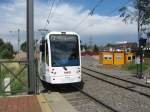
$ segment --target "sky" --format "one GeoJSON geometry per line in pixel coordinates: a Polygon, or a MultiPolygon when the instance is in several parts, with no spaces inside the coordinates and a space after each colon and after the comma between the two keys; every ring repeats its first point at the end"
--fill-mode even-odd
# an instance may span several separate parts
{"type": "MultiPolygon", "coordinates": [[[[45,28],[50,30],[51,31],[72,31],[77,32],[80,36],[83,43],[87,43],[87,45],[92,38],[92,44],[103,45],[104,45],[108,43],[115,43],[120,41],[137,42],[137,27],[136,23],[130,24],[131,23],[126,24],[123,22],[121,17],[119,17],[120,13],[118,9],[124,6],[128,6],[132,7],[132,0],[34,0],[34,18],[35,38],[37,39],[41,38],[40,32],[37,30],[45,28]],[[98,5],[97,6],[93,12],[89,15],[91,11],[96,5],[98,5]],[[51,9],[51,13],[49,17],[48,16],[50,12],[51,9]],[[53,7],[51,7],[53,3],[54,3],[53,7]]],[[[0,34],[0,38],[3,38],[5,41],[10,42],[17,48],[17,29],[20,29],[20,38],[21,42],[25,41],[26,37],[26,0],[0,0],[0,34]]]]}

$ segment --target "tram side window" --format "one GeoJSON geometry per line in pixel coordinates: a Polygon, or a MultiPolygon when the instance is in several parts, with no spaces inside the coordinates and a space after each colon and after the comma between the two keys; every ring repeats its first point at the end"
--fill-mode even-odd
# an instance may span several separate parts
{"type": "Polygon", "coordinates": [[[43,47],[42,52],[42,61],[44,64],[45,60],[45,44],[43,44],[42,47],[43,47]]]}
{"type": "Polygon", "coordinates": [[[46,62],[49,66],[49,61],[48,48],[48,44],[46,40],[46,62]]]}

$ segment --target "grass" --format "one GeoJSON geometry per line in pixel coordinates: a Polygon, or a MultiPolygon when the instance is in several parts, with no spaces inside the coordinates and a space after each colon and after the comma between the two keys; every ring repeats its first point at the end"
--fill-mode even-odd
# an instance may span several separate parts
{"type": "MultiPolygon", "coordinates": [[[[126,70],[131,72],[132,73],[136,73],[137,71],[137,65],[133,62],[128,64],[122,65],[122,68],[126,70]]],[[[144,59],[146,60],[142,63],[142,67],[143,71],[148,70],[146,69],[150,68],[150,59],[144,59]]],[[[140,63],[138,66],[139,70],[140,68],[140,63]]]]}
{"type": "MultiPolygon", "coordinates": [[[[1,65],[0,80],[0,96],[4,96],[6,94],[2,93],[4,92],[3,82],[4,78],[9,77],[11,78],[11,81],[14,77],[8,70],[7,70],[2,66],[1,65]]],[[[17,74],[24,66],[25,65],[21,65],[18,63],[5,63],[4,65],[8,68],[15,74],[17,74]]],[[[23,91],[25,89],[23,84],[17,79],[15,78],[15,80],[11,83],[10,88],[11,86],[11,91],[23,91]]],[[[20,74],[19,74],[18,78],[23,82],[26,84],[27,84],[27,69],[26,69],[20,74]]]]}

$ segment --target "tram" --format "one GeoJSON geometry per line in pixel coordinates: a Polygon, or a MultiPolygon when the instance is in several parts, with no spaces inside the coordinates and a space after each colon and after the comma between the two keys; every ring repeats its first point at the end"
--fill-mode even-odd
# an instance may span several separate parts
{"type": "Polygon", "coordinates": [[[41,80],[47,83],[54,84],[61,84],[78,83],[78,84],[82,82],[81,79],[81,63],[80,44],[80,38],[78,34],[74,32],[50,32],[38,42],[36,50],[37,57],[38,63],[38,72],[41,80]]]}

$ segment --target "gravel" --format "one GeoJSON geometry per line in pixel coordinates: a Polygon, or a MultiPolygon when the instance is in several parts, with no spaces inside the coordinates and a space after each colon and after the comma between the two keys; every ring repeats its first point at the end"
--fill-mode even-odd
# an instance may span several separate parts
{"type": "Polygon", "coordinates": [[[101,105],[90,99],[90,98],[79,92],[72,92],[68,93],[64,93],[62,94],[66,100],[68,100],[74,108],[78,110],[80,112],[112,112],[112,111],[101,105]]]}
{"type": "Polygon", "coordinates": [[[131,92],[127,90],[117,87],[102,81],[100,81],[96,79],[92,78],[89,76],[82,74],[85,83],[84,88],[83,90],[100,100],[104,102],[106,104],[121,112],[149,112],[150,110],[150,99],[146,97],[133,92],[131,92]]]}
{"type": "MultiPolygon", "coordinates": [[[[137,82],[142,84],[146,84],[146,80],[144,79],[139,79],[134,76],[137,74],[133,74],[128,71],[127,71],[120,69],[120,68],[119,66],[115,66],[115,64],[113,67],[109,65],[105,65],[99,64],[99,61],[98,60],[93,58],[94,57],[89,56],[86,56],[82,57],[82,66],[84,66],[92,69],[98,71],[111,75],[121,77],[125,79],[127,79],[131,81],[137,82]]],[[[148,84],[149,85],[150,87],[150,84],[148,84]]]]}

